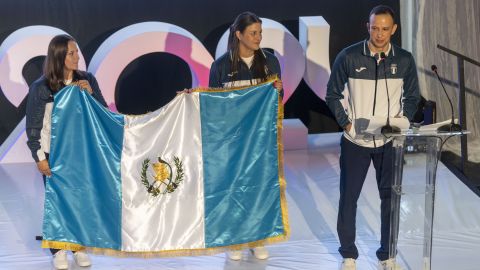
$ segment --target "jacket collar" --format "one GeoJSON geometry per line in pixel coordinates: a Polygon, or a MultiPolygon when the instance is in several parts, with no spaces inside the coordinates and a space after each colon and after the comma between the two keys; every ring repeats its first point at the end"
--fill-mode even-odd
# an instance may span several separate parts
{"type": "MultiPolygon", "coordinates": [[[[372,56],[372,52],[370,50],[368,46],[368,39],[365,39],[363,43],[363,55],[368,56],[372,56]]],[[[388,51],[387,50],[386,55],[388,58],[391,54],[391,56],[395,56],[395,49],[393,44],[391,43],[390,42],[390,47],[388,51]]]]}
{"type": "MultiPolygon", "coordinates": [[[[233,53],[230,49],[228,52],[229,52],[230,60],[233,61],[233,53]]],[[[265,53],[261,47],[260,49],[259,49],[265,59],[267,58],[266,54],[265,53]]]]}

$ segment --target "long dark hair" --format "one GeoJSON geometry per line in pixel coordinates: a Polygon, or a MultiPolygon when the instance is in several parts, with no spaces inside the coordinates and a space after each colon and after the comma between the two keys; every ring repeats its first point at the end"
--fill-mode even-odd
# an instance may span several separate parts
{"type": "MultiPolygon", "coordinates": [[[[255,23],[262,23],[262,20],[258,16],[251,12],[243,12],[237,16],[234,22],[230,27],[230,32],[228,40],[228,50],[230,54],[231,60],[231,71],[234,77],[238,74],[238,70],[241,59],[239,53],[239,40],[236,35],[236,31],[243,33],[247,27],[255,23]]],[[[261,49],[254,51],[254,57],[252,65],[252,73],[255,79],[266,80],[267,76],[266,59],[265,55],[261,49]]]]}
{"type": "MultiPolygon", "coordinates": [[[[43,73],[46,79],[49,86],[54,93],[64,87],[64,73],[65,61],[68,50],[68,43],[71,41],[76,42],[75,39],[68,35],[63,34],[56,36],[51,40],[49,44],[46,58],[44,62],[43,73]]],[[[74,72],[74,76],[77,74],[74,72]]]]}

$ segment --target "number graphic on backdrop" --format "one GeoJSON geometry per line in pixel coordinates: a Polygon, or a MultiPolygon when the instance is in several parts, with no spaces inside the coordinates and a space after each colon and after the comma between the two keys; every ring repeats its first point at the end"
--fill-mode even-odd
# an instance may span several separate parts
{"type": "MultiPolygon", "coordinates": [[[[119,30],[113,34],[102,43],[92,58],[88,70],[96,76],[105,98],[111,109],[115,111],[114,94],[118,78],[125,67],[137,58],[148,53],[163,52],[175,55],[183,60],[189,65],[192,77],[192,87],[207,86],[210,66],[214,59],[199,40],[188,31],[178,26],[161,22],[144,22],[131,25],[119,30]]],[[[263,34],[262,47],[273,49],[275,54],[278,58],[282,69],[282,77],[285,90],[284,103],[292,95],[303,77],[309,86],[320,98],[324,98],[326,85],[330,71],[328,50],[329,30],[328,23],[320,16],[299,18],[299,42],[281,23],[263,17],[263,34]]],[[[46,54],[48,44],[55,35],[66,33],[62,30],[54,27],[37,25],[18,29],[7,37],[0,47],[0,85],[6,98],[17,108],[28,93],[28,86],[22,74],[23,67],[32,58],[46,54]]],[[[0,163],[21,162],[31,162],[30,153],[26,146],[25,125],[24,118],[0,147],[0,163]]],[[[226,49],[228,30],[218,42],[216,56],[220,56],[226,49]]],[[[79,69],[86,70],[85,61],[80,51],[79,69]]]]}

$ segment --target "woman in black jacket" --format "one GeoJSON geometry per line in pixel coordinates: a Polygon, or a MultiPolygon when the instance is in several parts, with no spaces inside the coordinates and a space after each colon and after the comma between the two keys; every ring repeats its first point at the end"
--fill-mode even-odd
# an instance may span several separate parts
{"type": "MultiPolygon", "coordinates": [[[[250,12],[244,12],[237,16],[234,22],[230,27],[230,32],[228,42],[228,51],[220,57],[211,65],[209,81],[209,87],[216,87],[227,88],[254,85],[266,81],[270,76],[275,76],[281,77],[281,72],[278,60],[274,55],[260,48],[260,44],[262,39],[262,21],[258,16],[250,12]]],[[[274,85],[277,90],[282,91],[282,83],[279,78],[274,85]]]]}
{"type": "MultiPolygon", "coordinates": [[[[58,35],[53,38],[48,47],[47,56],[44,63],[43,75],[30,86],[26,114],[26,131],[28,139],[27,144],[37,165],[38,169],[43,176],[45,184],[46,177],[51,175],[48,160],[50,145],[51,112],[52,114],[54,96],[66,86],[71,85],[78,85],[81,89],[86,91],[90,94],[103,105],[107,106],[99,88],[96,79],[92,74],[78,70],[79,54],[77,43],[73,38],[67,35],[58,35]]],[[[67,254],[65,250],[50,249],[53,255],[53,264],[56,269],[67,269],[68,265],[67,254]]],[[[83,251],[76,251],[74,255],[75,262],[80,266],[90,266],[91,262],[87,254],[83,251]]]]}

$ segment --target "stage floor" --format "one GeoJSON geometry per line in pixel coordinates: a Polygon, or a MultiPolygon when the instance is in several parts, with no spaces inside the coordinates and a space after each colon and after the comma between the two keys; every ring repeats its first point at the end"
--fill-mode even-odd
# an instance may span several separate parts
{"type": "MultiPolygon", "coordinates": [[[[309,150],[285,151],[285,174],[287,181],[287,196],[291,229],[290,241],[268,247],[271,257],[266,261],[257,260],[249,253],[245,251],[243,260],[236,262],[226,259],[225,255],[150,259],[128,258],[117,258],[102,256],[92,256],[93,265],[88,268],[77,267],[72,261],[70,269],[96,269],[100,270],[123,269],[127,270],[170,269],[226,269],[230,270],[245,269],[251,270],[270,269],[328,270],[338,269],[341,259],[337,251],[336,219],[338,206],[339,166],[339,133],[309,135],[309,150]]],[[[40,242],[34,240],[35,235],[40,235],[41,229],[43,198],[43,183],[33,163],[0,165],[0,269],[24,270],[29,269],[35,270],[52,269],[50,251],[40,249],[40,242]]],[[[435,211],[432,270],[480,270],[480,199],[440,163],[437,174],[436,207],[435,211]]],[[[358,205],[357,224],[357,244],[360,254],[357,264],[360,270],[376,270],[377,261],[375,254],[379,240],[379,199],[372,168],[368,174],[358,205]]],[[[414,254],[421,256],[421,246],[414,238],[411,243],[406,242],[398,256],[404,258],[414,254]]],[[[406,269],[419,270],[407,265],[406,269]]]]}

